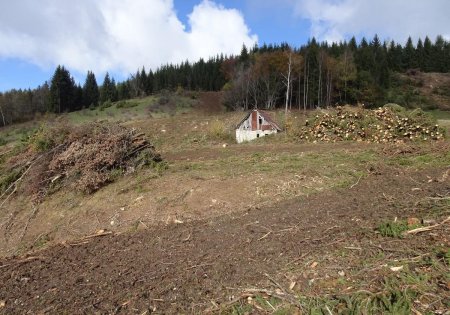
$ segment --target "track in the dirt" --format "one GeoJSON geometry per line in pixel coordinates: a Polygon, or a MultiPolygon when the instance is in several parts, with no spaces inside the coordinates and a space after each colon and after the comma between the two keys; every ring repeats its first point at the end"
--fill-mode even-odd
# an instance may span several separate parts
{"type": "Polygon", "coordinates": [[[317,253],[336,247],[336,239],[349,243],[365,236],[361,232],[364,226],[371,226],[382,219],[393,216],[382,193],[386,192],[400,200],[410,198],[411,188],[421,183],[423,188],[414,198],[418,198],[449,189],[448,183],[428,182],[426,175],[437,176],[436,172],[405,175],[388,171],[380,176],[372,175],[358,183],[355,187],[314,196],[305,200],[300,199],[288,201],[275,206],[261,209],[252,209],[244,213],[185,224],[154,227],[140,232],[92,238],[86,243],[59,245],[31,254],[31,258],[22,257],[0,260],[0,300],[7,302],[0,310],[1,314],[108,314],[112,313],[139,314],[155,308],[159,313],[198,313],[211,306],[211,300],[218,302],[225,301],[239,292],[239,288],[253,286],[263,287],[267,285],[266,273],[276,278],[281,270],[298,258],[309,253],[317,253]],[[354,217],[361,219],[356,226],[354,217]]]}

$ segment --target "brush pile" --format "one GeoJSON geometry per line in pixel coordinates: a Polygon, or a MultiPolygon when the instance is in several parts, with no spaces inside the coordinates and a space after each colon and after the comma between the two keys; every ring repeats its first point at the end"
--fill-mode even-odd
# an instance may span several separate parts
{"type": "Polygon", "coordinates": [[[421,110],[416,110],[409,113],[398,105],[393,104],[389,104],[374,110],[348,107],[337,107],[336,110],[325,112],[315,116],[312,122],[307,121],[306,126],[301,129],[297,133],[296,137],[303,140],[315,142],[333,142],[349,140],[353,141],[377,143],[394,143],[418,140],[426,141],[431,140],[441,140],[444,136],[444,132],[438,125],[434,124],[431,118],[421,110]]]}
{"type": "Polygon", "coordinates": [[[39,129],[28,141],[28,146],[27,150],[14,159],[15,170],[20,174],[27,172],[22,181],[24,193],[33,195],[39,202],[44,197],[64,186],[68,186],[74,189],[90,194],[124,174],[131,173],[145,166],[155,166],[162,161],[160,156],[146,138],[144,134],[140,133],[136,130],[109,123],[94,123],[89,125],[71,127],[61,126],[50,127],[46,126],[39,129]]]}

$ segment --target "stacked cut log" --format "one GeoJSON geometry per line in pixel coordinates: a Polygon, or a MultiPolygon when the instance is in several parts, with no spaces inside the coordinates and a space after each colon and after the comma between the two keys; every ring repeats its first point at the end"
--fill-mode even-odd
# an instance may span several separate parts
{"type": "Polygon", "coordinates": [[[384,143],[392,143],[416,140],[428,141],[429,140],[443,140],[444,134],[438,125],[431,124],[428,119],[414,119],[401,114],[388,107],[384,107],[373,110],[358,108],[337,107],[335,111],[323,113],[315,116],[312,122],[307,121],[306,126],[299,131],[297,137],[303,140],[314,142],[333,142],[349,140],[361,142],[384,143]]]}

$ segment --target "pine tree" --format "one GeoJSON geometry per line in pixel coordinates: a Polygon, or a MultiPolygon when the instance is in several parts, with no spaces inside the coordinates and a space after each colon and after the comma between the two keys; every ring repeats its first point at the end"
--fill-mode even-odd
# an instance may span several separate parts
{"type": "Polygon", "coordinates": [[[75,87],[74,82],[70,75],[69,71],[64,68],[64,66],[58,66],[56,69],[51,81],[50,89],[49,102],[49,111],[52,112],[59,113],[72,110],[74,105],[74,91],[75,87]]]}
{"type": "Polygon", "coordinates": [[[129,82],[128,80],[124,82],[122,82],[117,84],[118,100],[123,100],[130,99],[131,97],[129,82]]]}
{"type": "Polygon", "coordinates": [[[118,94],[115,82],[115,80],[110,78],[109,73],[107,72],[104,79],[100,92],[100,102],[103,103],[108,101],[113,102],[117,101],[118,97],[118,94]]]}
{"type": "Polygon", "coordinates": [[[433,63],[431,59],[433,46],[431,41],[428,36],[426,36],[424,42],[424,47],[423,51],[424,57],[424,62],[423,71],[428,72],[432,71],[433,66],[432,63],[433,63]]]}
{"type": "Polygon", "coordinates": [[[249,64],[249,55],[247,47],[243,44],[239,58],[240,63],[242,63],[246,68],[249,64]]]}
{"type": "Polygon", "coordinates": [[[416,57],[417,67],[423,71],[424,69],[424,46],[422,40],[419,38],[416,49],[416,57]]]}
{"type": "Polygon", "coordinates": [[[77,85],[76,86],[74,82],[74,90],[73,107],[70,109],[73,110],[73,111],[82,109],[83,105],[83,89],[79,84],[77,85]]]}
{"type": "Polygon", "coordinates": [[[437,35],[432,51],[432,55],[431,58],[433,66],[433,67],[432,71],[437,72],[445,72],[446,64],[445,56],[444,55],[445,41],[441,35],[437,35]]]}
{"type": "Polygon", "coordinates": [[[98,105],[99,97],[99,90],[95,76],[93,72],[89,71],[88,71],[85,82],[83,88],[83,105],[86,107],[92,106],[96,106],[98,105]]]}
{"type": "Polygon", "coordinates": [[[403,51],[403,69],[408,69],[417,68],[418,64],[417,65],[417,60],[415,54],[415,48],[412,41],[412,39],[409,35],[407,42],[403,51]]]}

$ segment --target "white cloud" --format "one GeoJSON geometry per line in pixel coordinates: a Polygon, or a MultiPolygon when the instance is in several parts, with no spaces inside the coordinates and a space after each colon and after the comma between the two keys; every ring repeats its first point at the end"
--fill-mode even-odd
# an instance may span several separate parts
{"type": "Polygon", "coordinates": [[[63,64],[69,68],[82,72],[92,70],[100,72],[115,71],[130,73],[143,66],[154,68],[168,62],[179,62],[187,59],[194,61],[201,57],[206,58],[221,53],[229,54],[239,53],[243,43],[251,47],[257,40],[257,36],[251,33],[241,13],[234,9],[227,9],[208,0],[204,0],[195,7],[189,17],[189,32],[177,16],[172,0],[80,0],[76,1],[34,0],[0,1],[0,58],[19,58],[33,63],[45,68],[53,67],[58,64],[63,64]]]}
{"type": "Polygon", "coordinates": [[[293,5],[295,14],[302,18],[308,19],[311,23],[311,35],[321,40],[336,41],[348,38],[353,35],[371,37],[377,33],[381,39],[393,39],[400,42],[405,42],[409,34],[416,40],[420,37],[430,36],[432,40],[438,35],[443,35],[447,37],[450,32],[450,20],[448,16],[450,11],[450,0],[417,0],[411,1],[405,0],[287,0],[293,5]]]}

